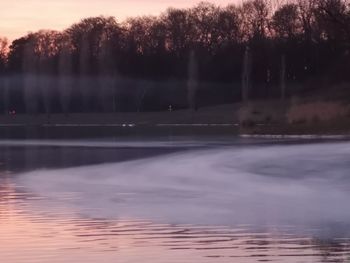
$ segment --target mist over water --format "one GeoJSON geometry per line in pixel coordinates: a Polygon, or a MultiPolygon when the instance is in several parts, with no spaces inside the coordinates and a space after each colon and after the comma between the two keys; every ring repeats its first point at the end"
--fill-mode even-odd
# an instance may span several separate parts
{"type": "Polygon", "coordinates": [[[21,175],[18,179],[25,187],[41,196],[50,196],[50,200],[60,201],[66,191],[77,193],[77,199],[70,200],[66,203],[74,210],[95,217],[107,217],[122,216],[153,219],[160,222],[221,225],[244,224],[262,225],[291,224],[304,226],[340,223],[347,223],[350,218],[350,212],[347,208],[347,200],[349,200],[349,173],[350,143],[336,144],[290,145],[262,147],[248,147],[243,149],[231,147],[225,147],[220,149],[198,150],[120,163],[56,170],[35,171],[21,175]]]}
{"type": "Polygon", "coordinates": [[[350,262],[350,142],[349,137],[335,134],[348,134],[349,108],[347,104],[349,78],[350,0],[302,1],[243,0],[236,5],[220,6],[214,3],[201,2],[190,8],[169,8],[157,16],[132,17],[120,22],[113,15],[84,18],[61,31],[46,29],[28,34],[9,43],[6,38],[0,38],[0,260],[7,263],[113,263],[152,263],[313,262],[350,262]],[[264,135],[270,133],[292,134],[299,133],[308,135],[264,135]]]}
{"type": "Polygon", "coordinates": [[[255,262],[266,261],[289,262],[347,262],[350,255],[350,214],[347,203],[349,199],[350,142],[325,143],[304,143],[282,141],[234,140],[229,141],[189,140],[178,139],[174,141],[132,140],[118,142],[57,140],[37,141],[2,141],[0,159],[0,241],[5,244],[0,250],[0,254],[9,262],[44,262],[66,262],[73,259],[77,262],[116,262],[158,262],[255,262]],[[15,253],[19,249],[23,250],[22,254],[15,253]]]}

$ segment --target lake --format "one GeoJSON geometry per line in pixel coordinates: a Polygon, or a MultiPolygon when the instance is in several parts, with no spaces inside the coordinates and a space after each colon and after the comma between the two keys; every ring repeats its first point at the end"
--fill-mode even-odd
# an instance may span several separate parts
{"type": "Polygon", "coordinates": [[[113,136],[107,132],[100,136],[75,136],[79,131],[65,133],[48,131],[44,137],[41,132],[27,133],[14,128],[2,132],[0,143],[0,250],[1,261],[6,263],[51,262],[202,262],[350,262],[350,256],[350,142],[340,141],[272,140],[240,138],[226,134],[215,136],[210,133],[204,135],[165,133],[161,136],[145,136],[126,132],[113,136]]]}

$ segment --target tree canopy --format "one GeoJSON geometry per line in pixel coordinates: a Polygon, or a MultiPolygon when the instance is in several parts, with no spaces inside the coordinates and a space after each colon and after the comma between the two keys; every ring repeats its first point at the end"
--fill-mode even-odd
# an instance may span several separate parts
{"type": "MultiPolygon", "coordinates": [[[[202,2],[192,8],[182,9],[170,8],[158,16],[133,17],[119,23],[114,17],[97,17],[85,18],[61,32],[46,30],[30,33],[8,44],[6,38],[0,38],[0,76],[22,78],[26,75],[49,76],[56,79],[65,75],[77,80],[87,77],[96,78],[107,75],[120,79],[117,90],[118,96],[139,96],[132,93],[133,85],[128,79],[152,82],[167,83],[172,79],[184,84],[188,78],[188,65],[191,52],[195,52],[198,66],[198,78],[200,83],[213,83],[225,85],[225,92],[217,91],[223,97],[216,102],[227,102],[227,93],[232,95],[231,101],[237,100],[240,86],[245,49],[249,46],[252,58],[252,92],[254,97],[269,97],[276,93],[280,75],[281,57],[285,58],[287,83],[299,83],[303,89],[308,89],[309,80],[320,79],[333,83],[349,81],[350,51],[350,4],[348,0],[303,0],[285,1],[263,0],[249,0],[240,5],[229,5],[223,8],[208,2],[202,2]]],[[[25,89],[31,88],[25,82],[17,80],[11,82],[11,105],[19,109],[23,108],[25,89]]],[[[101,89],[101,81],[91,81],[87,84],[80,81],[75,81],[75,86],[82,90],[73,94],[77,99],[84,89],[91,89],[90,95],[96,90],[101,89]]],[[[166,92],[157,91],[149,103],[154,104],[156,109],[162,109],[163,104],[158,102],[166,92]]],[[[216,89],[213,84],[210,89],[216,89]]]]}

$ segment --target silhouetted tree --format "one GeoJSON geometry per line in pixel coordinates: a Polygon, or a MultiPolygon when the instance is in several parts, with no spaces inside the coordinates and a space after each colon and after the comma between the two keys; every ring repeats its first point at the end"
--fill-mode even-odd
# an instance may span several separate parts
{"type": "Polygon", "coordinates": [[[8,96],[8,77],[6,73],[7,57],[8,42],[6,38],[4,38],[0,37],[0,111],[5,112],[5,114],[8,110],[9,97],[8,96]]]}
{"type": "Polygon", "coordinates": [[[8,40],[5,38],[0,37],[0,72],[3,72],[5,69],[6,64],[7,56],[8,40]]]}
{"type": "Polygon", "coordinates": [[[27,37],[27,41],[24,47],[23,60],[22,59],[23,79],[23,95],[26,112],[30,114],[34,114],[38,113],[39,105],[39,101],[40,95],[38,84],[38,62],[39,58],[37,52],[37,45],[35,34],[31,34],[27,37]]]}
{"type": "Polygon", "coordinates": [[[284,39],[290,41],[298,36],[302,31],[302,24],[298,6],[296,4],[293,3],[284,5],[279,9],[275,12],[272,18],[272,26],[276,37],[280,39],[284,39]]]}
{"type": "Polygon", "coordinates": [[[164,109],[171,103],[180,107],[196,108],[198,104],[226,103],[235,100],[285,96],[291,92],[301,92],[309,88],[320,89],[323,85],[311,83],[321,83],[350,81],[350,4],[348,0],[246,0],[242,4],[223,7],[204,1],[191,8],[178,9],[170,8],[158,16],[147,16],[131,18],[119,23],[112,17],[101,16],[84,19],[61,32],[47,30],[31,33],[13,41],[8,48],[0,38],[0,69],[2,93],[7,103],[1,110],[13,108],[21,112],[33,113],[44,112],[48,114],[52,112],[93,111],[107,112],[151,109],[156,110],[164,109]],[[285,90],[291,81],[298,85],[299,90],[285,90]]]}
{"type": "Polygon", "coordinates": [[[59,42],[58,47],[59,45],[58,58],[58,81],[59,97],[62,111],[66,115],[68,115],[70,111],[70,104],[73,97],[73,87],[74,83],[73,66],[73,47],[71,41],[69,37],[66,33],[62,33],[59,38],[59,42]]]}
{"type": "Polygon", "coordinates": [[[38,57],[38,68],[37,77],[38,85],[42,95],[43,101],[44,110],[46,114],[50,117],[52,110],[54,91],[55,85],[56,85],[54,77],[55,75],[55,62],[53,58],[58,54],[58,47],[59,33],[55,31],[38,31],[34,36],[33,40],[36,46],[36,53],[38,57]]]}

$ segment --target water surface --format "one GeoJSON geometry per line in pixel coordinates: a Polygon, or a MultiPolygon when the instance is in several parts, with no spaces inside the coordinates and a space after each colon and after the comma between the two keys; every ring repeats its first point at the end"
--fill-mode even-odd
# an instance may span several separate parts
{"type": "Polygon", "coordinates": [[[176,262],[350,262],[350,210],[347,205],[350,198],[350,142],[327,142],[267,141],[220,138],[167,137],[160,140],[138,138],[93,140],[15,140],[9,139],[0,141],[0,244],[0,255],[3,262],[176,262]]]}

